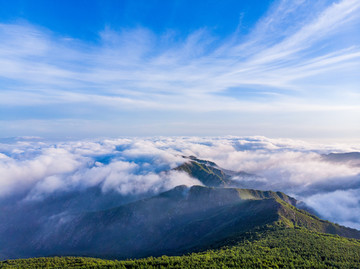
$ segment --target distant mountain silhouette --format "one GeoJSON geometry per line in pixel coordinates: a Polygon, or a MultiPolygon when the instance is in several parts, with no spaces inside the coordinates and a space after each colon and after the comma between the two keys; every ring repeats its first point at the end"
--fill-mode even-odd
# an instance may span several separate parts
{"type": "Polygon", "coordinates": [[[336,162],[349,163],[355,165],[360,166],[360,152],[348,152],[346,153],[334,153],[326,154],[322,155],[322,157],[325,161],[336,162]]]}

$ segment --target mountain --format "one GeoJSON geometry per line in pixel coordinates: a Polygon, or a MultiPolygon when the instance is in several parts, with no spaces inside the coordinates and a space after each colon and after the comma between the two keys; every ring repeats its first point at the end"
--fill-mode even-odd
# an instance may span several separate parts
{"type": "Polygon", "coordinates": [[[179,186],[155,196],[134,201],[135,197],[122,197],[113,192],[107,196],[98,189],[87,190],[83,193],[59,194],[41,201],[18,205],[21,209],[14,213],[12,206],[2,206],[0,229],[0,259],[66,255],[122,259],[147,257],[151,256],[192,254],[188,256],[151,258],[134,261],[109,261],[86,258],[55,258],[6,261],[0,263],[0,267],[43,268],[51,264],[55,267],[97,268],[109,266],[116,268],[127,268],[171,266],[177,268],[197,268],[202,266],[216,268],[220,265],[254,268],[265,267],[289,267],[289,263],[296,267],[320,267],[357,268],[360,263],[360,240],[360,231],[342,226],[320,219],[307,211],[299,209],[301,202],[281,192],[255,190],[232,187],[242,185],[246,178],[259,179],[258,175],[222,169],[214,163],[191,156],[187,162],[174,169],[183,171],[200,180],[205,186],[179,186]]]}
{"type": "MultiPolygon", "coordinates": [[[[204,186],[215,187],[231,187],[251,189],[254,188],[265,187],[264,185],[263,178],[255,174],[248,173],[244,171],[234,171],[226,169],[219,167],[216,163],[206,160],[202,160],[192,156],[187,157],[183,156],[188,161],[174,169],[174,170],[186,172],[189,175],[199,180],[204,186]]],[[[292,204],[300,209],[305,210],[314,215],[318,216],[319,214],[312,208],[307,205],[302,201],[296,201],[296,204],[292,204]]]]}
{"type": "Polygon", "coordinates": [[[322,157],[325,161],[333,162],[348,163],[355,166],[360,166],[360,152],[349,152],[345,153],[337,153],[323,154],[322,157]]]}
{"type": "Polygon", "coordinates": [[[189,187],[179,186],[171,190],[151,198],[138,201],[108,210],[62,216],[52,219],[43,230],[39,231],[17,245],[17,249],[11,250],[7,249],[8,253],[13,253],[13,257],[24,257],[66,255],[119,258],[132,258],[165,255],[177,255],[211,248],[241,237],[247,233],[259,229],[264,229],[267,225],[287,228],[302,227],[314,232],[329,233],[352,238],[360,238],[359,231],[321,220],[307,212],[294,207],[296,200],[280,192],[264,191],[230,188],[217,188],[198,186],[189,187]]]}
{"type": "Polygon", "coordinates": [[[69,216],[75,215],[90,211],[99,211],[115,207],[145,198],[153,196],[153,193],[147,193],[139,195],[122,195],[115,191],[102,192],[100,185],[82,190],[75,190],[64,192],[60,191],[56,192],[51,195],[40,199],[28,200],[23,197],[17,197],[17,199],[0,199],[0,260],[9,257],[24,257],[18,250],[23,246],[32,246],[33,235],[45,234],[52,230],[52,225],[61,219],[65,219],[69,216]]]}
{"type": "Polygon", "coordinates": [[[237,172],[221,168],[215,163],[210,161],[204,160],[199,159],[193,156],[187,157],[183,156],[188,159],[188,161],[174,169],[174,170],[186,172],[191,176],[198,179],[200,181],[206,186],[213,187],[241,187],[241,182],[233,179],[236,178],[239,180],[245,178],[250,178],[254,180],[261,177],[254,174],[251,174],[243,171],[237,172]]]}

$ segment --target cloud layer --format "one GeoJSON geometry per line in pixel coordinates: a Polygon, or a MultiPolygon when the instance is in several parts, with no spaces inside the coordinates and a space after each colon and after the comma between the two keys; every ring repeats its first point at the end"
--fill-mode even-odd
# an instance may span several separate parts
{"type": "Polygon", "coordinates": [[[106,140],[98,142],[87,141],[50,144],[39,142],[18,142],[12,145],[8,144],[2,146],[6,153],[1,155],[0,174],[2,175],[0,196],[4,196],[16,194],[26,194],[26,199],[39,199],[58,191],[81,190],[95,186],[101,186],[103,192],[114,190],[124,195],[134,195],[149,192],[157,192],[166,190],[181,184],[193,185],[201,183],[183,173],[169,170],[183,162],[183,158],[160,149],[151,141],[141,140],[118,139],[120,140],[106,140]]]}
{"type": "Polygon", "coordinates": [[[199,158],[215,161],[220,167],[237,171],[243,171],[256,174],[257,178],[245,178],[238,179],[245,188],[282,191],[305,202],[325,218],[351,227],[360,228],[360,204],[359,198],[360,190],[360,166],[350,162],[328,162],[320,155],[331,152],[341,152],[360,151],[358,146],[308,144],[304,142],[284,139],[270,139],[263,137],[216,137],[212,138],[190,137],[161,137],[157,138],[130,138],[59,142],[45,142],[37,138],[3,139],[0,144],[0,200],[18,197],[22,202],[39,201],[54,194],[88,189],[97,185],[105,195],[111,191],[123,196],[130,195],[156,194],[182,184],[189,185],[201,184],[198,180],[171,169],[186,161],[182,156],[194,155],[199,158]]]}

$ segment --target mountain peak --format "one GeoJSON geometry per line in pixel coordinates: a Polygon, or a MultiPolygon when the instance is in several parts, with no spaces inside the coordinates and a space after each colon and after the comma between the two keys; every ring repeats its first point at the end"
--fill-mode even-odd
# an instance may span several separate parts
{"type": "Polygon", "coordinates": [[[242,187],[240,181],[234,180],[235,178],[242,179],[251,177],[253,179],[259,178],[259,176],[242,171],[233,171],[221,168],[214,162],[200,159],[194,156],[188,156],[190,157],[182,156],[189,160],[173,170],[181,171],[185,172],[191,176],[197,179],[204,185],[210,187],[242,187]]]}

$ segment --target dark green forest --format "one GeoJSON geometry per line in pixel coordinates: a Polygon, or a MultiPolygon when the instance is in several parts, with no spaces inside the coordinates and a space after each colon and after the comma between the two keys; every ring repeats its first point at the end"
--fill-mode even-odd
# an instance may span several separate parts
{"type": "Polygon", "coordinates": [[[0,268],[235,268],[339,268],[360,268],[360,241],[355,239],[349,239],[338,236],[313,232],[303,228],[291,228],[272,226],[267,226],[245,234],[238,238],[232,238],[231,241],[221,243],[223,247],[196,253],[180,256],[163,256],[155,258],[151,257],[143,259],[118,261],[79,257],[57,257],[8,260],[0,263],[0,268]]]}

